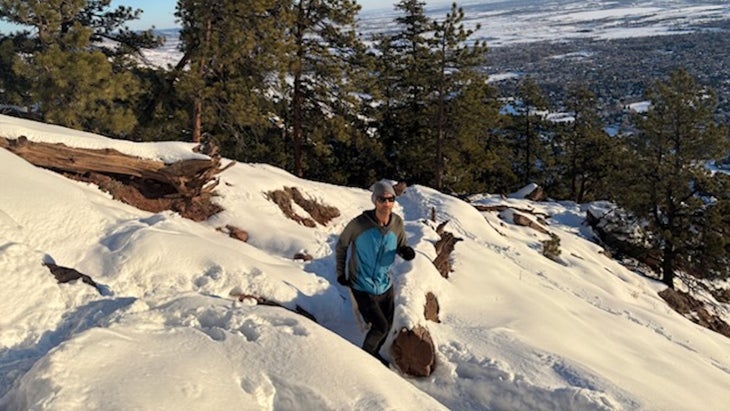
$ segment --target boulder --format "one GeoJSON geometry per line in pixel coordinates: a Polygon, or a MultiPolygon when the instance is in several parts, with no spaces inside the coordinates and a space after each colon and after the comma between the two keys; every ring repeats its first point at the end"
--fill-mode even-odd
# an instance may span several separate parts
{"type": "Polygon", "coordinates": [[[440,308],[437,297],[431,292],[428,292],[426,296],[426,303],[424,309],[424,315],[425,319],[438,323],[440,323],[439,314],[440,308]]]}
{"type": "Polygon", "coordinates": [[[526,199],[531,200],[537,202],[543,201],[547,198],[546,197],[544,190],[541,186],[537,186],[535,189],[525,196],[526,199]]]}
{"type": "Polygon", "coordinates": [[[435,346],[428,330],[423,327],[419,326],[414,329],[402,329],[396,337],[391,348],[391,355],[396,365],[402,372],[412,376],[425,377],[430,375],[435,368],[435,346]]]}
{"type": "Polygon", "coordinates": [[[239,228],[232,225],[226,225],[226,229],[230,237],[238,240],[246,243],[249,237],[248,233],[244,230],[239,228]]]}
{"type": "Polygon", "coordinates": [[[518,213],[513,213],[513,220],[516,225],[528,227],[545,234],[549,234],[548,230],[538,223],[534,221],[528,217],[518,213]]]}

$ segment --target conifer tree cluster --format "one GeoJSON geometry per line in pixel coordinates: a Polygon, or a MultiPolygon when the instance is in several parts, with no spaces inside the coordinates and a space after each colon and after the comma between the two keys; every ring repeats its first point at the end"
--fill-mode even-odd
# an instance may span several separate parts
{"type": "Polygon", "coordinates": [[[466,28],[464,11],[455,3],[443,18],[428,18],[423,0],[401,0],[393,5],[398,13],[393,30],[366,38],[356,30],[359,5],[353,0],[178,0],[176,10],[180,31],[182,59],[173,67],[155,68],[145,64],[141,50],[162,44],[152,31],[134,32],[125,26],[142,12],[125,7],[110,8],[111,0],[57,0],[43,1],[0,0],[0,19],[23,27],[21,31],[0,35],[0,104],[18,106],[43,121],[126,139],[212,141],[231,159],[276,165],[302,177],[346,185],[365,186],[384,176],[462,195],[484,192],[506,193],[533,182],[542,185],[550,197],[578,202],[608,199],[633,213],[646,229],[647,239],[662,253],[664,281],[671,286],[675,271],[691,271],[701,276],[727,278],[730,259],[730,185],[726,174],[712,174],[703,166],[707,160],[727,156],[728,130],[715,122],[716,97],[710,89],[696,85],[689,74],[681,70],[646,91],[652,109],[634,119],[632,133],[609,137],[600,122],[595,94],[580,85],[569,85],[568,98],[554,109],[572,113],[573,122],[549,122],[545,114],[553,105],[533,78],[524,77],[515,96],[498,96],[483,69],[489,63],[487,45],[473,38],[475,28],[466,28]]]}

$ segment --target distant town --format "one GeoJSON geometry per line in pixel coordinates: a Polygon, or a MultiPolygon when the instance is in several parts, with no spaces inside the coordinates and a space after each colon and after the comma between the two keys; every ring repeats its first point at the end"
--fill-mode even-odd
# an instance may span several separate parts
{"type": "Polygon", "coordinates": [[[719,106],[717,116],[720,123],[730,124],[730,35],[730,19],[722,22],[713,22],[711,27],[700,27],[698,32],[648,37],[637,37],[612,40],[572,39],[565,41],[513,44],[489,49],[487,70],[490,75],[501,75],[505,73],[516,73],[520,76],[507,77],[494,83],[502,95],[513,95],[520,77],[528,75],[534,78],[558,111],[564,98],[564,94],[569,85],[576,83],[584,85],[598,97],[601,108],[601,117],[609,124],[621,124],[628,105],[642,100],[644,91],[652,82],[663,79],[673,70],[684,68],[696,79],[697,83],[712,88],[718,96],[719,106]]]}

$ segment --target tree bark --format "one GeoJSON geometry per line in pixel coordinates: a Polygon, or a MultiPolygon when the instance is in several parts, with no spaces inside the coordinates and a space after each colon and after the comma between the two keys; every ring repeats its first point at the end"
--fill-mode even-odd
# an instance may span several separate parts
{"type": "Polygon", "coordinates": [[[130,156],[112,149],[89,149],[70,147],[63,144],[55,144],[29,141],[23,137],[16,140],[10,140],[0,137],[0,148],[5,148],[34,165],[55,170],[79,174],[98,173],[152,180],[169,186],[171,193],[167,197],[179,197],[192,198],[211,192],[217,183],[215,176],[230,166],[221,167],[219,158],[190,159],[168,164],[158,161],[130,156]]]}
{"type": "Polygon", "coordinates": [[[671,245],[665,248],[662,263],[662,282],[667,285],[670,289],[674,289],[674,268],[675,252],[670,249],[671,245]]]}

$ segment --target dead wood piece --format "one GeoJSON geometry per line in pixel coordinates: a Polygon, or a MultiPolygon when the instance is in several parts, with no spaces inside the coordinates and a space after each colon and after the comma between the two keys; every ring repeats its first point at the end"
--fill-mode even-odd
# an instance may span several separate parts
{"type": "Polygon", "coordinates": [[[321,204],[314,200],[306,199],[296,187],[286,187],[282,190],[277,190],[266,193],[268,198],[277,204],[284,214],[290,219],[308,227],[315,227],[317,223],[325,225],[334,218],[340,216],[340,212],[337,208],[321,204]],[[294,212],[292,202],[296,203],[310,215],[310,217],[301,216],[294,212]]]}
{"type": "Polygon", "coordinates": [[[285,215],[288,218],[307,227],[315,228],[316,224],[311,218],[303,217],[294,212],[292,205],[291,193],[285,190],[276,190],[267,193],[267,197],[277,205],[285,215]]]}
{"type": "Polygon", "coordinates": [[[253,300],[259,305],[273,306],[283,308],[296,313],[305,317],[311,320],[316,323],[317,321],[315,317],[310,313],[298,305],[295,305],[294,311],[280,303],[273,301],[261,296],[250,294],[242,294],[231,294],[231,296],[237,297],[238,301],[242,302],[248,299],[253,300]]]}
{"type": "Polygon", "coordinates": [[[446,220],[438,225],[435,231],[436,231],[437,234],[442,235],[444,231],[444,228],[449,221],[450,220],[446,220]]]}
{"type": "Polygon", "coordinates": [[[333,219],[340,216],[340,213],[338,209],[334,207],[321,204],[314,200],[306,199],[296,187],[290,187],[284,189],[290,192],[293,201],[298,205],[308,212],[313,219],[322,225],[325,226],[333,219]]]}
{"type": "Polygon", "coordinates": [[[298,252],[300,253],[296,253],[293,258],[295,260],[307,261],[311,261],[313,260],[313,256],[310,255],[310,254],[302,252],[298,252]]]}
{"type": "Polygon", "coordinates": [[[208,159],[190,159],[168,164],[158,161],[134,157],[111,149],[89,149],[70,147],[63,144],[31,142],[22,136],[16,140],[0,139],[0,145],[34,165],[62,172],[70,178],[95,184],[116,199],[146,211],[155,212],[170,210],[177,212],[184,217],[197,221],[203,221],[223,209],[212,202],[213,190],[218,184],[217,175],[236,163],[232,162],[221,168],[220,157],[212,157],[208,159]]]}
{"type": "Polygon", "coordinates": [[[222,210],[221,206],[213,203],[211,194],[203,194],[192,198],[167,196],[171,189],[169,186],[145,180],[133,179],[125,179],[119,176],[112,177],[98,173],[88,173],[83,175],[67,174],[68,178],[97,185],[100,189],[111,194],[113,198],[143,210],[156,213],[167,210],[175,211],[184,217],[196,221],[203,221],[222,210]]]}
{"type": "Polygon", "coordinates": [[[546,199],[546,196],[544,190],[541,186],[538,186],[531,192],[525,196],[525,198],[537,202],[542,201],[546,199]]]}
{"type": "Polygon", "coordinates": [[[103,293],[100,288],[94,280],[89,276],[85,274],[79,272],[75,269],[61,266],[51,263],[45,263],[44,261],[43,265],[47,267],[54,276],[58,283],[67,283],[75,280],[80,279],[85,283],[93,287],[101,294],[103,293]]]}
{"type": "Polygon", "coordinates": [[[546,213],[538,212],[536,210],[529,208],[523,208],[515,207],[507,205],[486,205],[472,204],[478,211],[487,212],[501,212],[505,210],[510,209],[520,212],[543,217],[543,218],[547,218],[550,216],[546,213]]]}
{"type": "Polygon", "coordinates": [[[448,279],[451,271],[452,271],[451,261],[451,254],[455,248],[455,244],[463,239],[456,237],[450,232],[442,232],[440,240],[436,242],[434,246],[436,250],[437,255],[433,262],[434,265],[442,276],[443,277],[448,279]]]}
{"type": "Polygon", "coordinates": [[[112,149],[95,150],[69,147],[63,144],[40,143],[27,141],[21,138],[17,143],[0,137],[0,147],[6,148],[10,151],[37,166],[81,173],[92,171],[105,171],[110,173],[141,177],[151,176],[157,173],[164,167],[163,163],[151,160],[139,159],[125,155],[112,149]]]}
{"type": "Polygon", "coordinates": [[[509,206],[505,205],[495,205],[491,206],[481,205],[475,204],[477,205],[473,205],[478,211],[487,212],[500,212],[510,208],[509,206]]]}
{"type": "Polygon", "coordinates": [[[245,230],[239,228],[232,225],[226,225],[225,230],[219,229],[221,231],[227,232],[230,237],[239,240],[246,243],[249,237],[248,234],[245,230]]]}
{"type": "Polygon", "coordinates": [[[155,181],[172,187],[171,193],[178,196],[191,198],[213,190],[208,186],[218,184],[214,177],[234,163],[230,163],[222,169],[220,165],[220,158],[214,157],[207,159],[188,159],[169,164],[158,161],[131,156],[112,149],[88,149],[41,142],[31,142],[21,138],[16,141],[0,138],[0,145],[34,165],[70,173],[83,174],[93,172],[108,175],[115,175],[155,181]]]}
{"type": "Polygon", "coordinates": [[[513,213],[513,219],[514,223],[520,226],[525,226],[533,229],[537,231],[546,234],[550,232],[541,225],[529,218],[523,215],[517,213],[513,213]]]}
{"type": "MultiPolygon", "coordinates": [[[[485,219],[490,226],[491,227],[499,234],[504,237],[507,237],[507,235],[494,226],[490,220],[485,215],[485,219]]],[[[504,224],[500,222],[500,225],[503,226],[504,224]]]]}

